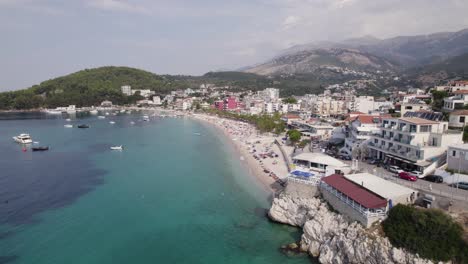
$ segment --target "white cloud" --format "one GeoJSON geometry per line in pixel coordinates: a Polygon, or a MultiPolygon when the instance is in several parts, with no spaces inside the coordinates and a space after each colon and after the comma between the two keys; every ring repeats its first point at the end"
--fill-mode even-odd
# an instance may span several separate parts
{"type": "Polygon", "coordinates": [[[285,30],[289,29],[295,26],[301,21],[301,17],[292,15],[290,15],[285,18],[282,24],[282,29],[285,30]]]}
{"type": "Polygon", "coordinates": [[[123,0],[90,0],[89,2],[88,0],[88,5],[95,8],[107,11],[117,11],[133,13],[138,13],[145,14],[150,13],[150,10],[142,6],[136,5],[123,0]]]}

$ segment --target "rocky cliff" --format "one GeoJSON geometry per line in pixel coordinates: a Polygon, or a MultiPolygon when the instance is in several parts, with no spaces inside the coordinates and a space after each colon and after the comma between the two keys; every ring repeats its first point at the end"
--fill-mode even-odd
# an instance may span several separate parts
{"type": "Polygon", "coordinates": [[[321,263],[329,264],[354,263],[372,263],[379,264],[384,263],[415,264],[432,263],[431,261],[419,258],[418,256],[392,246],[388,239],[383,237],[364,228],[356,222],[350,223],[343,216],[329,210],[328,205],[317,198],[293,198],[282,193],[279,197],[274,199],[269,215],[271,219],[278,222],[295,226],[303,227],[303,234],[300,242],[300,246],[303,251],[307,251],[311,255],[318,258],[321,263]]]}

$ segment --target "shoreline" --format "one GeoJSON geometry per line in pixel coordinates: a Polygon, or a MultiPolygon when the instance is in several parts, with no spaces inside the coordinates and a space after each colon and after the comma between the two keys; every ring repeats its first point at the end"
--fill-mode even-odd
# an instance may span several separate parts
{"type": "MultiPolygon", "coordinates": [[[[255,179],[270,195],[271,200],[277,192],[283,188],[271,175],[263,170],[266,169],[282,178],[285,177],[279,168],[281,166],[286,169],[286,165],[281,157],[273,158],[273,159],[277,161],[276,166],[268,166],[268,164],[259,161],[254,158],[253,153],[249,152],[253,145],[248,143],[261,141],[262,142],[269,141],[273,142],[275,138],[258,135],[256,128],[249,124],[239,121],[231,120],[209,115],[197,114],[192,114],[187,116],[206,124],[210,125],[222,133],[233,148],[241,161],[248,171],[255,179]],[[226,127],[227,125],[234,126],[239,125],[243,127],[233,132],[226,127]],[[245,137],[241,139],[234,136],[241,136],[245,137]],[[237,131],[240,134],[236,134],[237,131]]],[[[271,161],[272,158],[266,158],[271,161]]],[[[278,155],[282,155],[281,153],[277,153],[278,155]]]]}

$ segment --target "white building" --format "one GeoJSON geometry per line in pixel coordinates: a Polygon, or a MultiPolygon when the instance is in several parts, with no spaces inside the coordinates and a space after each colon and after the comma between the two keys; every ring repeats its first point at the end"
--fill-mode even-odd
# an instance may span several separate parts
{"type": "Polygon", "coordinates": [[[368,115],[359,115],[351,120],[349,126],[347,130],[347,136],[345,139],[345,143],[343,147],[340,152],[351,156],[353,149],[361,148],[362,144],[367,144],[368,140],[370,140],[372,135],[380,132],[380,128],[382,120],[382,117],[378,116],[368,115]]]}
{"type": "Polygon", "coordinates": [[[360,97],[355,97],[351,104],[355,103],[353,104],[355,105],[350,105],[353,107],[349,107],[349,110],[352,111],[357,111],[362,112],[367,114],[372,111],[376,110],[374,103],[374,97],[372,96],[358,96],[360,97]]]}
{"type": "Polygon", "coordinates": [[[145,97],[146,98],[147,98],[154,94],[155,92],[148,89],[144,89],[142,90],[132,90],[132,94],[136,94],[134,93],[139,92],[141,96],[145,97]]]}
{"type": "Polygon", "coordinates": [[[323,176],[326,176],[334,174],[348,173],[351,171],[351,167],[339,160],[327,155],[320,153],[302,153],[292,158],[294,163],[295,167],[307,171],[323,176]]]}
{"type": "Polygon", "coordinates": [[[266,88],[265,90],[261,91],[263,96],[265,100],[270,101],[275,101],[279,99],[279,89],[275,88],[266,88]]]}
{"type": "Polygon", "coordinates": [[[379,135],[372,135],[368,144],[371,156],[378,159],[383,160],[386,164],[399,166],[408,171],[412,171],[416,170],[426,174],[441,165],[437,161],[440,156],[445,155],[448,146],[454,144],[462,144],[462,135],[460,131],[452,131],[448,130],[448,122],[441,122],[429,120],[417,117],[405,117],[401,118],[387,118],[383,119],[379,135]]]}
{"type": "Polygon", "coordinates": [[[162,103],[161,104],[161,100],[160,96],[153,96],[153,104],[156,105],[161,105],[162,103]]]}
{"type": "Polygon", "coordinates": [[[132,90],[130,85],[123,85],[125,86],[121,86],[121,89],[122,93],[128,96],[132,95],[132,90]]]}
{"type": "Polygon", "coordinates": [[[468,104],[468,90],[459,90],[452,93],[455,95],[444,99],[444,101],[443,110],[448,111],[452,111],[457,109],[461,109],[466,105],[468,104]]]}
{"type": "Polygon", "coordinates": [[[468,124],[468,110],[458,110],[451,112],[449,118],[449,127],[458,128],[462,128],[468,124]]]}
{"type": "Polygon", "coordinates": [[[421,100],[415,99],[411,99],[407,101],[402,103],[401,104],[401,111],[400,109],[401,116],[403,116],[407,113],[405,112],[412,112],[425,110],[429,110],[430,108],[430,106],[423,101],[421,100]]]}
{"type": "Polygon", "coordinates": [[[453,170],[454,170],[457,174],[459,170],[461,174],[467,174],[468,172],[468,144],[462,144],[458,145],[453,145],[448,147],[447,156],[447,168],[453,170]]]}

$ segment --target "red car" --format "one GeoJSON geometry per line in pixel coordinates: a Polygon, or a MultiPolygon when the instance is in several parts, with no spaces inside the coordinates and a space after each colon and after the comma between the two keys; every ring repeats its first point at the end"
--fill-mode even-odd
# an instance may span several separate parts
{"type": "Polygon", "coordinates": [[[399,175],[400,178],[403,179],[410,181],[417,181],[418,177],[415,176],[407,172],[400,172],[399,175]]]}

